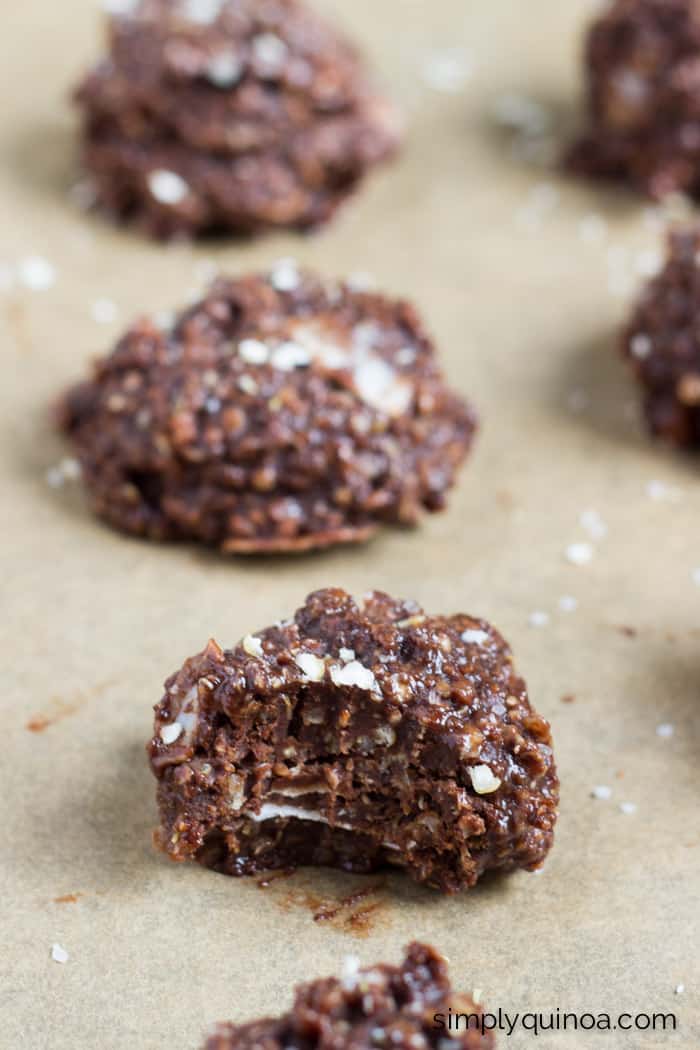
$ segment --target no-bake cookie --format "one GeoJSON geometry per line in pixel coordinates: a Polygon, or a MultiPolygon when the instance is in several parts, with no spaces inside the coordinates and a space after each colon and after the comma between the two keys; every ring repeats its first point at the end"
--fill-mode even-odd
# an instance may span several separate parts
{"type": "Polygon", "coordinates": [[[76,93],[83,116],[83,167],[89,175],[96,204],[117,219],[137,224],[144,232],[160,238],[218,232],[250,233],[263,228],[315,226],[327,220],[370,168],[391,156],[400,141],[400,122],[393,107],[377,93],[357,52],[338,31],[297,0],[121,0],[109,21],[108,53],[88,75],[76,93]]]}
{"type": "Polygon", "coordinates": [[[286,261],[268,275],[216,281],[202,301],[187,309],[169,328],[144,319],[129,330],[112,354],[99,362],[91,379],[70,391],[61,405],[60,422],[75,448],[96,513],[125,532],[161,540],[194,539],[230,552],[299,551],[367,538],[383,523],[414,524],[423,510],[439,511],[470,444],[476,422],[473,413],[445,384],[432,345],[415,310],[407,303],[323,282],[286,261]]]}
{"type": "Polygon", "coordinates": [[[656,199],[674,192],[685,192],[695,197],[700,196],[700,3],[696,0],[616,0],[591,27],[586,50],[586,64],[589,128],[567,160],[571,168],[585,175],[624,180],[656,199]]]}
{"type": "Polygon", "coordinates": [[[292,1008],[282,1016],[240,1025],[220,1024],[206,1042],[205,1050],[332,1050],[445,1050],[493,1050],[495,1039],[483,1022],[483,1008],[468,995],[455,993],[451,985],[445,960],[430,946],[413,942],[408,948],[401,966],[379,964],[362,970],[354,957],[346,958],[344,975],[340,978],[319,979],[297,988],[292,1008]],[[450,1010],[459,1017],[458,1026],[448,1032],[439,1017],[448,1018],[450,1010]]]}
{"type": "Polygon", "coordinates": [[[235,648],[224,650],[213,640],[166,682],[166,692],[156,709],[155,734],[149,746],[161,817],[158,843],[175,860],[193,859],[231,876],[299,865],[328,865],[359,873],[391,865],[405,869],[414,879],[448,893],[471,887],[486,870],[537,869],[552,845],[558,790],[549,724],[530,707],[525,683],[515,672],[509,647],[493,626],[467,615],[427,617],[415,602],[401,602],[375,591],[359,602],[340,589],[313,593],[292,619],[246,637],[235,648]]]}
{"type": "Polygon", "coordinates": [[[693,448],[700,448],[700,226],[673,231],[669,237],[668,257],[663,269],[644,289],[623,335],[623,349],[644,389],[644,411],[651,433],[675,445],[693,448]]]}

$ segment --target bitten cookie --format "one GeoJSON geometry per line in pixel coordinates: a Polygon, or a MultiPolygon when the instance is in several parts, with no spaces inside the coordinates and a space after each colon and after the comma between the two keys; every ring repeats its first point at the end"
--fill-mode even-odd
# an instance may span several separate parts
{"type": "Polygon", "coordinates": [[[632,364],[644,391],[644,411],[651,433],[677,446],[700,448],[700,226],[673,231],[669,237],[667,261],[661,273],[648,283],[637,304],[622,339],[623,352],[632,364]]]}
{"type": "Polygon", "coordinates": [[[695,0],[616,0],[591,27],[586,50],[589,129],[568,158],[569,167],[582,174],[627,181],[655,199],[679,191],[700,197],[700,4],[695,0]]]}
{"type": "Polygon", "coordinates": [[[96,513],[121,530],[159,540],[194,539],[229,552],[300,551],[367,539],[382,523],[414,524],[423,510],[440,511],[476,429],[473,412],[446,387],[431,342],[411,305],[327,283],[284,262],[269,275],[217,281],[203,300],[185,311],[167,332],[146,319],[132,327],[109,356],[97,364],[93,378],[70,391],[61,406],[60,420],[75,448],[96,513]]]}
{"type": "Polygon", "coordinates": [[[90,178],[97,205],[119,220],[136,224],[146,233],[160,238],[218,232],[249,233],[265,228],[314,226],[327,220],[370,168],[394,154],[400,139],[400,122],[393,107],[377,93],[357,52],[336,30],[297,0],[123,0],[109,22],[108,54],[89,74],[75,95],[83,114],[83,165],[90,178]]]}
{"type": "Polygon", "coordinates": [[[448,1046],[454,1050],[494,1050],[495,1038],[484,1023],[484,1010],[467,995],[454,993],[451,985],[445,960],[430,946],[413,942],[408,948],[401,966],[380,964],[361,970],[352,956],[346,960],[345,973],[341,978],[319,979],[297,988],[292,1008],[282,1016],[242,1025],[220,1024],[206,1042],[205,1050],[307,1050],[326,1048],[337,1050],[436,1050],[448,1046]],[[447,1032],[444,1019],[451,1011],[460,1015],[459,1028],[447,1032]]]}
{"type": "Polygon", "coordinates": [[[429,617],[414,602],[400,602],[375,591],[359,603],[343,590],[331,589],[312,594],[294,618],[247,637],[233,649],[223,650],[213,641],[166,682],[166,693],[156,709],[155,733],[148,750],[157,781],[161,824],[158,843],[175,860],[193,859],[228,875],[242,875],[299,865],[327,865],[366,873],[389,864],[403,868],[415,879],[449,894],[472,886],[486,870],[538,869],[552,844],[558,793],[549,724],[530,707],[525,684],[515,673],[508,644],[489,624],[468,616],[429,617]]]}

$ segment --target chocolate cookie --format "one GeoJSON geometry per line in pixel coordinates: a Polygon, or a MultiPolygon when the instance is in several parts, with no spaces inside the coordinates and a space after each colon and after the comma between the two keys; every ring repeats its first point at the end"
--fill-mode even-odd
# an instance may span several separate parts
{"type": "Polygon", "coordinates": [[[700,196],[700,3],[696,0],[615,0],[590,29],[586,52],[589,129],[568,158],[569,167],[583,174],[627,181],[655,199],[680,190],[696,197],[700,196]]]}
{"type": "Polygon", "coordinates": [[[653,434],[675,445],[694,448],[700,446],[700,226],[670,233],[668,259],[662,272],[647,284],[623,335],[623,352],[632,363],[636,374],[645,391],[644,410],[650,428],[653,434]]]}
{"type": "Polygon", "coordinates": [[[476,417],[445,385],[430,341],[413,307],[342,285],[327,285],[288,262],[279,264],[270,275],[218,280],[203,300],[185,311],[167,332],[146,319],[132,327],[109,356],[97,364],[93,378],[69,392],[62,405],[61,422],[76,449],[96,513],[119,529],[159,540],[194,539],[229,552],[299,551],[366,539],[383,523],[414,524],[422,510],[439,511],[472,439],[476,417]]]}
{"type": "Polygon", "coordinates": [[[393,107],[376,93],[358,53],[336,30],[296,0],[123,0],[109,22],[109,53],[89,74],[76,94],[84,119],[83,165],[90,175],[97,203],[119,220],[133,223],[155,238],[223,232],[243,234],[274,227],[311,227],[327,220],[370,168],[393,154],[400,140],[400,123],[393,107]]]}
{"type": "Polygon", "coordinates": [[[205,1050],[306,1050],[325,1048],[337,1050],[444,1050],[447,1045],[453,1050],[494,1050],[495,1038],[484,1024],[483,1010],[470,996],[457,994],[452,989],[445,960],[430,946],[414,943],[407,948],[404,961],[399,967],[381,964],[363,970],[352,956],[346,959],[344,975],[340,978],[320,979],[297,988],[292,1009],[280,1016],[243,1025],[220,1024],[207,1041],[205,1050]],[[449,1012],[460,1015],[458,1028],[447,1031],[449,1012]]]}
{"type": "Polygon", "coordinates": [[[531,709],[524,681],[515,674],[509,646],[489,624],[468,616],[428,617],[415,602],[400,602],[376,591],[359,602],[340,589],[313,593],[292,619],[245,638],[233,649],[223,650],[213,641],[166,682],[166,693],[156,709],[155,734],[148,749],[157,781],[161,822],[158,843],[175,860],[193,859],[228,875],[242,875],[299,865],[327,865],[366,873],[391,864],[404,869],[415,879],[450,894],[472,886],[486,870],[538,869],[552,844],[558,793],[549,724],[531,709]]]}

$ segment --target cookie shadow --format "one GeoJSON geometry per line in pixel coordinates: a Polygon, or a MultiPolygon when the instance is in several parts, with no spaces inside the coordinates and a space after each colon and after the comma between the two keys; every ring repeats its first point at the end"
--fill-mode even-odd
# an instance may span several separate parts
{"type": "Polygon", "coordinates": [[[582,207],[624,220],[638,214],[641,197],[622,182],[601,178],[587,178],[568,167],[569,155],[585,131],[585,117],[582,98],[564,97],[550,90],[527,84],[504,86],[499,90],[494,90],[486,105],[471,118],[470,134],[476,134],[499,167],[519,171],[526,175],[558,179],[580,194],[582,207]],[[508,120],[508,108],[512,114],[508,120]],[[511,100],[509,105],[503,100],[511,100]]]}
{"type": "Polygon", "coordinates": [[[557,359],[549,394],[550,408],[556,415],[566,418],[571,426],[586,431],[606,442],[642,451],[657,448],[646,434],[642,416],[642,393],[620,353],[618,331],[611,329],[591,336],[567,355],[557,359]]]}
{"type": "Polygon", "coordinates": [[[70,200],[70,191],[79,178],[79,171],[76,127],[67,117],[66,120],[20,125],[6,144],[3,156],[4,166],[19,187],[25,192],[51,199],[67,208],[71,207],[70,200]]]}
{"type": "Polygon", "coordinates": [[[643,413],[644,392],[620,352],[618,330],[611,329],[588,338],[561,361],[554,373],[549,394],[549,408],[555,414],[566,419],[571,427],[588,432],[589,437],[630,452],[646,454],[651,466],[664,464],[687,473],[689,484],[695,484],[698,472],[698,458],[693,453],[672,446],[656,438],[649,432],[643,413]]]}

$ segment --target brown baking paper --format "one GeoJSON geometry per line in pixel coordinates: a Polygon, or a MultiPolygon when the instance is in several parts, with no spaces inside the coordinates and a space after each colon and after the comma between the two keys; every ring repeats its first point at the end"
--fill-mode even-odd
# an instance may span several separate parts
{"type": "Polygon", "coordinates": [[[373,178],[332,227],[312,237],[274,236],[252,243],[162,248],[82,215],[67,193],[75,174],[75,124],[65,96],[99,48],[99,16],[90,0],[26,0],[7,11],[0,46],[3,120],[0,124],[3,602],[0,1046],[11,1048],[197,1048],[213,1021],[251,1019],[287,1006],[295,982],[339,971],[344,954],[396,963],[406,942],[423,937],[448,955],[456,987],[480,990],[487,1006],[510,1011],[675,1012],[677,1032],[517,1033],[498,1042],[515,1049],[699,1047],[700,590],[692,575],[700,566],[698,465],[650,444],[637,419],[637,390],[615,352],[615,330],[659,243],[659,216],[637,198],[569,181],[537,165],[552,143],[519,144],[493,120],[526,96],[542,105],[559,138],[571,127],[579,89],[578,40],[593,6],[582,1],[330,0],[325,4],[360,38],[410,119],[410,135],[400,163],[373,178]],[[485,880],[476,891],[450,899],[415,886],[398,873],[364,878],[308,869],[268,887],[172,863],[153,851],[154,785],[144,753],[163,679],[213,636],[226,645],[294,610],[309,591],[327,584],[361,593],[373,587],[418,600],[431,612],[468,612],[490,618],[510,640],[535,705],[552,722],[563,793],[555,847],[542,873],[485,880]],[[200,286],[209,261],[235,273],[289,254],[331,276],[370,270],[380,287],[416,300],[436,337],[448,376],[482,414],[478,442],[448,508],[413,531],[386,531],[368,546],[310,557],[247,560],[124,538],[92,518],[79,487],[46,475],[68,452],[48,423],[47,406],[139,312],[171,309],[200,286]],[[36,254],[56,267],[53,286],[35,291],[12,279],[21,261],[36,254]],[[566,550],[584,542],[593,548],[589,564],[571,564],[566,550]],[[119,307],[113,323],[96,323],[103,298],[119,307]],[[69,952],[64,965],[50,958],[53,943],[69,952]],[[608,800],[591,797],[599,786],[612,789],[608,800]],[[579,603],[573,612],[559,607],[567,595],[579,603]]]}

